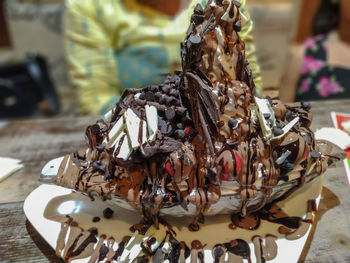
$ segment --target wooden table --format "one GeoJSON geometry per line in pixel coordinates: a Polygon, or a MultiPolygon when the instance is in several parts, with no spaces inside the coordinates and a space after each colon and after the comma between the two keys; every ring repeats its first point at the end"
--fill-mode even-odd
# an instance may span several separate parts
{"type": "MultiPolygon", "coordinates": [[[[84,145],[83,138],[83,133],[87,125],[92,123],[98,118],[94,117],[81,117],[77,118],[69,118],[37,120],[12,121],[0,128],[0,156],[13,157],[23,160],[24,168],[7,179],[0,184],[0,262],[63,262],[56,257],[54,251],[40,236],[27,220],[23,212],[23,202],[27,195],[39,185],[38,178],[42,167],[48,160],[74,151],[84,145]]],[[[300,262],[313,262],[317,263],[328,262],[350,262],[350,188],[347,181],[342,163],[336,167],[329,169],[326,174],[322,197],[316,222],[313,226],[312,233],[305,248],[300,262]]],[[[314,114],[313,129],[332,126],[330,115],[331,111],[345,112],[350,113],[350,100],[319,102],[313,103],[313,110],[314,114]]]]}

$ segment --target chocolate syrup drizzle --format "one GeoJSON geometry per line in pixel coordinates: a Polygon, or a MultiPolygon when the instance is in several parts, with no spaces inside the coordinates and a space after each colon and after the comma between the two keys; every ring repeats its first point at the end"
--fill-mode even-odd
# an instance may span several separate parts
{"type": "MultiPolygon", "coordinates": [[[[276,98],[266,97],[263,102],[266,108],[271,109],[270,113],[262,113],[255,94],[255,87],[248,61],[245,58],[245,45],[238,34],[245,22],[245,16],[239,12],[240,2],[211,0],[203,10],[201,5],[196,6],[184,41],[181,45],[182,71],[167,77],[161,85],[151,85],[139,90],[127,89],[117,104],[110,121],[99,121],[95,124],[87,127],[85,134],[88,150],[65,156],[57,176],[57,184],[88,193],[96,192],[105,198],[120,197],[127,201],[132,207],[141,212],[147,222],[151,222],[158,228],[160,210],[165,206],[180,205],[186,211],[191,203],[196,208],[190,228],[193,232],[199,229],[199,223],[204,223],[204,213],[221,198],[223,184],[230,183],[237,186],[236,190],[232,187],[231,194],[240,194],[240,207],[232,216],[233,225],[244,226],[244,218],[251,221],[250,230],[258,227],[260,218],[282,224],[289,229],[282,229],[290,234],[297,224],[293,219],[273,218],[267,208],[274,199],[286,197],[273,193],[273,189],[283,182],[290,182],[289,176],[292,171],[300,174],[296,184],[291,183],[289,193],[304,184],[307,176],[323,174],[329,164],[340,159],[321,150],[310,128],[311,120],[310,105],[306,103],[297,103],[286,105],[276,98]],[[141,120],[138,130],[139,148],[133,150],[127,159],[118,158],[123,142],[127,139],[126,135],[112,148],[105,147],[104,141],[110,142],[109,133],[121,117],[125,123],[124,112],[129,109],[141,120]],[[145,106],[155,107],[157,111],[158,127],[155,141],[142,144],[142,125],[146,122],[145,113],[145,106]]],[[[232,246],[224,245],[225,249],[236,256],[232,246]]],[[[198,247],[197,256],[201,261],[202,255],[198,247]]]]}

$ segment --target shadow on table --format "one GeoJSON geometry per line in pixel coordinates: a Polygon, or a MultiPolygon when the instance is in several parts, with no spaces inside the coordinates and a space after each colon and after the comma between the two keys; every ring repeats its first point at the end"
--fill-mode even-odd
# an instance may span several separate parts
{"type": "Polygon", "coordinates": [[[27,219],[26,222],[26,227],[28,234],[29,234],[33,241],[39,249],[48,260],[49,262],[54,263],[64,263],[63,259],[60,258],[56,256],[55,250],[51,248],[51,246],[45,241],[31,224],[27,219]]]}

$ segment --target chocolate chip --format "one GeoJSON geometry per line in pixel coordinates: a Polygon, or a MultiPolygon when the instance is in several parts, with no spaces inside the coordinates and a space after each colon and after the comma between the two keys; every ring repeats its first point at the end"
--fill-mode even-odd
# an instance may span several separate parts
{"type": "Polygon", "coordinates": [[[234,28],[236,32],[240,32],[242,28],[241,21],[239,20],[237,20],[234,26],[234,28]]]}
{"type": "Polygon", "coordinates": [[[277,137],[283,134],[284,133],[282,129],[277,127],[274,127],[273,129],[273,133],[275,137],[277,137]]]}
{"type": "Polygon", "coordinates": [[[311,108],[311,104],[309,102],[305,102],[303,100],[301,103],[302,108],[307,111],[309,111],[311,108]]]}
{"type": "Polygon", "coordinates": [[[184,130],[180,129],[179,129],[175,131],[175,137],[178,139],[184,139],[186,135],[184,130]]]}
{"type": "Polygon", "coordinates": [[[95,222],[99,222],[100,221],[100,217],[96,216],[94,217],[93,217],[92,221],[95,222]]]}
{"type": "Polygon", "coordinates": [[[178,129],[183,129],[183,127],[184,127],[182,123],[177,123],[176,126],[178,129]]]}
{"type": "Polygon", "coordinates": [[[271,114],[269,113],[264,113],[263,115],[265,119],[269,119],[271,116],[271,114]]]}
{"type": "MultiPolygon", "coordinates": [[[[175,83],[174,83],[176,87],[179,86],[181,79],[180,77],[176,76],[175,81],[175,83]]],[[[175,71],[175,74],[180,75],[181,73],[181,71],[176,71],[180,73],[177,74],[175,71]]]]}
{"type": "Polygon", "coordinates": [[[170,87],[166,85],[167,86],[163,86],[162,89],[162,91],[167,94],[169,93],[170,89],[170,87]]]}
{"type": "Polygon", "coordinates": [[[286,125],[282,122],[276,122],[276,126],[281,129],[286,125]]]}
{"type": "Polygon", "coordinates": [[[145,94],[145,99],[148,101],[154,101],[155,99],[155,94],[152,92],[151,91],[147,91],[145,94]]]}
{"type": "Polygon", "coordinates": [[[232,119],[229,120],[228,125],[230,129],[236,129],[238,126],[238,121],[237,120],[232,118],[232,119]]]}
{"type": "Polygon", "coordinates": [[[177,99],[174,97],[173,96],[172,105],[176,106],[180,106],[180,103],[179,99],[177,99]]]}
{"type": "Polygon", "coordinates": [[[171,133],[172,129],[172,127],[168,122],[167,123],[164,119],[160,118],[158,120],[158,125],[161,132],[161,133],[166,134],[167,134],[171,133]]]}
{"type": "Polygon", "coordinates": [[[96,145],[96,149],[100,152],[103,152],[105,148],[105,146],[101,144],[97,144],[99,145],[96,145]]]}
{"type": "Polygon", "coordinates": [[[179,95],[179,90],[173,89],[169,92],[169,95],[176,97],[180,96],[179,95]]]}
{"type": "Polygon", "coordinates": [[[201,42],[201,37],[197,35],[193,35],[193,33],[189,38],[189,40],[192,44],[197,45],[201,42]]]}
{"type": "Polygon", "coordinates": [[[109,219],[113,216],[114,211],[108,207],[107,208],[103,210],[103,214],[104,218],[109,219]]]}
{"type": "Polygon", "coordinates": [[[321,156],[320,152],[316,151],[312,151],[310,154],[311,157],[315,159],[316,159],[320,157],[321,157],[321,156]]]}
{"type": "Polygon", "coordinates": [[[198,3],[195,7],[194,9],[194,13],[197,14],[198,14],[202,15],[203,13],[204,12],[202,7],[201,4],[198,3]]]}
{"type": "Polygon", "coordinates": [[[157,85],[153,85],[149,87],[149,91],[153,92],[154,93],[158,91],[158,86],[157,85]]]}
{"type": "Polygon", "coordinates": [[[158,101],[160,104],[164,104],[164,96],[161,96],[158,100],[158,101]]]}
{"type": "Polygon", "coordinates": [[[165,111],[165,115],[168,120],[172,120],[176,115],[175,110],[172,108],[167,108],[165,111]]]}
{"type": "Polygon", "coordinates": [[[142,92],[139,97],[139,99],[144,100],[145,98],[145,94],[146,93],[142,92]]]}
{"type": "Polygon", "coordinates": [[[293,113],[289,110],[287,110],[286,113],[286,118],[289,122],[293,117],[293,113]]]}
{"type": "Polygon", "coordinates": [[[165,96],[164,100],[167,105],[170,105],[171,103],[174,99],[174,97],[169,96],[165,96]]]}
{"type": "Polygon", "coordinates": [[[162,96],[162,92],[159,92],[159,91],[155,93],[155,98],[158,99],[162,96]]]}
{"type": "Polygon", "coordinates": [[[92,125],[90,129],[91,133],[95,134],[99,134],[100,132],[100,126],[97,124],[93,124],[95,125],[92,125]]]}

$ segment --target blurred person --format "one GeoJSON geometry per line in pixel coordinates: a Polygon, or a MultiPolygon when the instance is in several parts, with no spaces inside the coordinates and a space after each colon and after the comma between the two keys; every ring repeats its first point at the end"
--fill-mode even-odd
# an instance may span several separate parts
{"type": "Polygon", "coordinates": [[[335,99],[350,98],[350,0],[321,0],[319,8],[315,15],[312,27],[313,36],[307,39],[303,45],[295,45],[292,49],[290,60],[280,89],[280,99],[286,102],[309,100],[335,99]]]}
{"type": "MultiPolygon", "coordinates": [[[[124,88],[139,88],[154,83],[161,83],[167,74],[171,74],[176,70],[181,68],[180,59],[180,44],[183,40],[190,22],[190,18],[196,5],[201,4],[203,8],[207,4],[207,0],[174,0],[170,1],[160,0],[78,0],[66,0],[65,37],[66,54],[72,85],[76,88],[81,114],[102,114],[114,107],[124,88]]],[[[255,55],[255,48],[252,35],[252,22],[249,16],[245,0],[238,0],[241,4],[241,12],[248,18],[248,22],[242,29],[240,36],[247,45],[246,55],[253,73],[258,95],[261,89],[261,78],[255,55]]]]}

